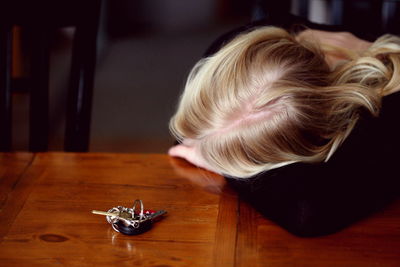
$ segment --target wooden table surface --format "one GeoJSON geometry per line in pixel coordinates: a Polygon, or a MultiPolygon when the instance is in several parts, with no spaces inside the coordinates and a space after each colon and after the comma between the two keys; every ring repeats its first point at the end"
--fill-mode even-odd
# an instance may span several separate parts
{"type": "Polygon", "coordinates": [[[94,265],[109,266],[131,266],[135,264],[141,266],[335,266],[400,266],[400,202],[395,203],[384,210],[336,234],[315,238],[300,238],[292,235],[260,215],[240,199],[226,184],[222,177],[200,170],[182,161],[159,154],[57,153],[0,153],[0,266],[90,266],[94,265]],[[114,232],[103,216],[91,214],[91,209],[106,210],[115,206],[132,206],[134,199],[142,199],[146,209],[166,209],[169,213],[149,231],[138,236],[127,236],[114,232]]]}

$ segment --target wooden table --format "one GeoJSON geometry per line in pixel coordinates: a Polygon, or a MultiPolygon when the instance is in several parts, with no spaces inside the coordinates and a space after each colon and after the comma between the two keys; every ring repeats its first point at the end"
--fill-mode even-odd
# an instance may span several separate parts
{"type": "Polygon", "coordinates": [[[147,266],[300,266],[308,265],[321,266],[400,266],[400,202],[396,202],[383,211],[336,234],[317,238],[300,238],[292,235],[260,215],[240,199],[225,183],[223,178],[198,169],[180,160],[175,160],[160,154],[131,154],[21,153],[0,153],[0,266],[90,266],[94,265],[147,266]],[[106,210],[117,205],[130,206],[136,198],[143,199],[146,208],[167,210],[168,214],[149,231],[137,236],[127,236],[114,232],[103,216],[91,214],[91,209],[106,210]]]}

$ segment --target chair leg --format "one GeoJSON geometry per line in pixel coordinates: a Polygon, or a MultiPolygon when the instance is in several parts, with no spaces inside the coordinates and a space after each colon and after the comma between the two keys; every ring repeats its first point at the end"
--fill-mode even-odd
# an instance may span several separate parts
{"type": "Polygon", "coordinates": [[[256,0],[255,3],[257,9],[259,9],[258,13],[262,14],[261,17],[265,18],[269,18],[278,16],[289,13],[291,9],[291,1],[289,0],[270,1],[266,0],[256,0]]]}
{"type": "Polygon", "coordinates": [[[351,1],[343,1],[342,6],[343,10],[342,15],[342,24],[350,29],[348,30],[356,33],[361,31],[361,33],[366,31],[372,34],[378,35],[382,34],[382,8],[383,0],[371,0],[367,1],[359,0],[355,0],[351,1]],[[368,14],[367,19],[362,19],[356,14],[368,14]]]}
{"type": "Polygon", "coordinates": [[[2,25],[0,28],[0,151],[11,151],[12,135],[12,115],[11,117],[12,109],[11,84],[11,67],[12,33],[12,25],[2,25]]]}
{"type": "Polygon", "coordinates": [[[297,1],[298,9],[298,15],[304,18],[308,18],[309,12],[309,1],[307,0],[299,0],[297,1]]]}
{"type": "Polygon", "coordinates": [[[34,152],[45,151],[48,149],[49,110],[49,51],[49,35],[48,31],[44,29],[35,28],[30,31],[32,42],[31,65],[31,77],[30,100],[30,134],[29,149],[34,152]]]}
{"type": "Polygon", "coordinates": [[[399,24],[400,26],[400,2],[398,1],[384,1],[382,8],[383,22],[383,30],[385,33],[389,33],[399,35],[400,33],[399,24]]]}
{"type": "Polygon", "coordinates": [[[82,152],[88,151],[89,145],[93,88],[96,57],[97,55],[96,51],[98,24],[100,8],[100,1],[94,1],[88,16],[85,21],[79,24],[76,28],[72,58],[71,69],[70,87],[68,92],[67,113],[65,139],[65,143],[64,147],[65,151],[82,152]]]}

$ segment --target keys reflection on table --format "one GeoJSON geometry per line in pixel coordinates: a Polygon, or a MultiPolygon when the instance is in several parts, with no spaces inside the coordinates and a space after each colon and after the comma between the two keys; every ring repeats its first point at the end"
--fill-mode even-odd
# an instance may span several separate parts
{"type": "Polygon", "coordinates": [[[323,237],[306,239],[293,236],[272,222],[262,217],[251,207],[241,200],[226,183],[223,177],[195,167],[184,161],[159,154],[57,153],[2,153],[0,157],[0,217],[0,261],[2,266],[52,266],[57,264],[68,265],[126,265],[212,266],[285,265],[375,265],[394,266],[400,262],[400,203],[396,202],[384,210],[338,233],[323,237]],[[92,210],[106,210],[116,206],[130,207],[135,199],[142,199],[147,210],[168,210],[168,215],[143,234],[132,236],[123,235],[114,231],[104,217],[91,214],[92,210]]]}

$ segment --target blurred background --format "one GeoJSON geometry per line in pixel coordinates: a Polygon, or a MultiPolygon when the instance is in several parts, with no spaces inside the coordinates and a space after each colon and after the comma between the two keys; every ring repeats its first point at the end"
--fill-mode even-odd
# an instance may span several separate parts
{"type": "MultiPolygon", "coordinates": [[[[173,142],[168,130],[168,122],[174,111],[179,97],[190,69],[201,57],[212,41],[222,34],[234,28],[248,23],[253,19],[266,14],[266,9],[259,6],[283,6],[291,13],[305,17],[314,22],[330,24],[341,24],[345,18],[341,11],[346,1],[334,0],[291,0],[273,4],[277,1],[213,0],[101,0],[97,41],[96,64],[94,84],[89,151],[100,152],[155,152],[164,153],[173,142]]],[[[63,150],[63,142],[65,127],[65,109],[71,60],[72,42],[75,29],[67,26],[52,32],[50,45],[49,116],[49,150],[63,150]]],[[[21,28],[13,27],[13,61],[12,76],[14,80],[19,81],[13,89],[13,131],[13,150],[27,150],[29,126],[29,88],[23,87],[28,71],[25,62],[28,39],[21,28]]],[[[386,19],[399,13],[398,1],[349,1],[358,13],[345,17],[354,19],[353,24],[359,24],[357,17],[378,12],[379,18],[371,19],[372,23],[389,28],[397,27],[398,20],[394,21],[386,19]]]]}

